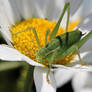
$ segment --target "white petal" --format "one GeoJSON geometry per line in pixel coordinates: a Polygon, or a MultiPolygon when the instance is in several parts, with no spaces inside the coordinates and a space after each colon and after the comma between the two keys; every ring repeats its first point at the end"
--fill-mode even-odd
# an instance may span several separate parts
{"type": "Polygon", "coordinates": [[[79,91],[77,92],[92,92],[92,88],[84,88],[79,91]]]}
{"type": "MultiPolygon", "coordinates": [[[[83,63],[90,65],[92,65],[92,51],[88,51],[86,52],[80,53],[80,57],[81,57],[83,63]]],[[[80,60],[77,54],[74,59],[73,58],[72,62],[79,62],[80,64],[80,60]]]]}
{"type": "Polygon", "coordinates": [[[10,48],[6,45],[0,45],[0,58],[1,60],[14,61],[22,61],[22,59],[23,55],[16,50],[17,49],[11,48],[10,48]]]}
{"type": "Polygon", "coordinates": [[[23,19],[23,15],[21,13],[21,9],[20,9],[22,1],[23,0],[19,1],[21,0],[9,0],[13,13],[14,18],[15,22],[21,21],[23,19]]]}
{"type": "MultiPolygon", "coordinates": [[[[87,1],[87,0],[81,0],[78,2],[78,5],[75,4],[72,5],[73,7],[72,8],[76,7],[75,9],[78,8],[78,10],[75,12],[75,14],[73,15],[73,20],[75,20],[77,18],[77,19],[80,18],[84,20],[86,16],[89,15],[90,13],[92,13],[92,9],[91,9],[92,8],[92,0],[89,0],[87,1]],[[81,6],[80,3],[81,3],[81,6]],[[79,5],[80,5],[80,6],[79,5]],[[76,6],[77,6],[77,7],[76,6]],[[84,12],[85,11],[85,12],[84,12]]],[[[76,0],[74,2],[77,3],[76,0]]],[[[75,11],[72,9],[73,11],[75,11]]],[[[71,0],[72,1],[72,0],[71,0]]]]}
{"type": "Polygon", "coordinates": [[[45,17],[49,19],[50,20],[57,20],[59,17],[65,4],[65,2],[70,2],[71,6],[71,12],[70,10],[71,14],[72,15],[73,15],[79,7],[81,4],[83,0],[77,0],[77,3],[76,0],[36,0],[39,5],[41,8],[41,10],[42,8],[45,16],[45,17]]]}
{"type": "MultiPolygon", "coordinates": [[[[84,7],[80,6],[76,12],[72,15],[72,17],[71,21],[76,21],[78,19],[82,19],[82,8],[84,7]]],[[[78,6],[77,5],[77,7],[78,7],[78,6]]]]}
{"type": "Polygon", "coordinates": [[[43,17],[43,15],[40,8],[37,3],[36,0],[20,0],[22,1],[17,0],[17,3],[19,10],[24,18],[38,17],[43,17]]]}
{"type": "Polygon", "coordinates": [[[34,79],[36,87],[36,91],[39,92],[56,92],[56,85],[53,73],[51,72],[50,71],[49,78],[49,82],[50,80],[49,84],[46,78],[48,70],[49,69],[39,67],[35,67],[34,72],[34,79]]]}
{"type": "Polygon", "coordinates": [[[57,20],[59,17],[61,13],[64,6],[64,0],[44,0],[44,5],[43,9],[45,10],[43,10],[45,17],[49,19],[50,20],[57,20]]]}
{"type": "Polygon", "coordinates": [[[0,15],[0,23],[1,29],[0,30],[3,36],[7,43],[11,43],[8,41],[11,41],[11,34],[9,30],[10,25],[8,21],[6,16],[2,13],[0,15]]]}
{"type": "Polygon", "coordinates": [[[0,58],[1,60],[14,61],[25,61],[29,64],[34,66],[38,66],[45,67],[43,65],[34,61],[22,54],[18,51],[17,50],[6,45],[0,45],[0,58]]]}
{"type": "Polygon", "coordinates": [[[11,34],[9,30],[10,24],[7,17],[6,16],[3,12],[3,11],[0,10],[1,14],[0,12],[0,27],[1,27],[0,31],[3,37],[7,43],[8,45],[12,46],[11,42],[12,42],[11,38],[11,34]]]}
{"type": "Polygon", "coordinates": [[[57,69],[54,74],[55,76],[57,87],[59,87],[63,85],[71,79],[75,72],[71,71],[67,69],[57,69]]]}
{"type": "Polygon", "coordinates": [[[35,66],[45,67],[45,66],[41,64],[36,62],[29,58],[25,56],[23,58],[24,62],[25,61],[29,64],[35,66]]]}
{"type": "Polygon", "coordinates": [[[92,13],[84,17],[82,22],[81,22],[79,26],[83,29],[90,30],[92,30],[92,13]]]}
{"type": "Polygon", "coordinates": [[[87,78],[87,74],[89,73],[85,72],[78,72],[80,73],[76,73],[72,80],[72,84],[73,88],[75,91],[75,92],[79,92],[79,90],[83,88],[85,84],[87,78]]]}
{"type": "Polygon", "coordinates": [[[9,0],[5,0],[4,2],[4,0],[0,0],[0,11],[4,11],[1,13],[5,14],[10,24],[14,24],[15,21],[14,20],[12,9],[10,5],[10,4],[9,0]]]}
{"type": "Polygon", "coordinates": [[[86,65],[82,65],[78,64],[80,65],[76,65],[73,67],[69,69],[76,72],[87,72],[85,71],[89,72],[92,72],[92,64],[91,66],[89,65],[90,66],[86,65]]]}
{"type": "Polygon", "coordinates": [[[90,14],[91,12],[92,14],[92,0],[83,0],[83,2],[81,6],[83,6],[82,14],[83,16],[84,17],[90,14]],[[85,12],[84,13],[84,11],[85,11],[85,12]]]}
{"type": "Polygon", "coordinates": [[[43,14],[42,10],[36,0],[35,3],[36,12],[33,13],[34,16],[38,17],[45,18],[44,14],[43,14]]]}
{"type": "Polygon", "coordinates": [[[82,65],[78,63],[80,62],[74,62],[76,63],[72,63],[66,66],[62,65],[54,65],[52,66],[56,68],[53,70],[57,70],[58,68],[63,69],[64,69],[74,72],[83,72],[81,71],[85,72],[83,71],[92,72],[92,65],[82,65]]]}
{"type": "Polygon", "coordinates": [[[77,3],[76,0],[65,0],[65,2],[70,2],[70,12],[71,16],[75,14],[79,9],[83,2],[83,0],[77,0],[77,3]]]}
{"type": "Polygon", "coordinates": [[[91,64],[92,66],[92,51],[89,51],[82,54],[84,55],[82,59],[84,63],[91,64]]]}
{"type": "MultiPolygon", "coordinates": [[[[92,82],[91,77],[92,79],[92,73],[84,72],[78,72],[80,73],[75,73],[77,74],[73,77],[72,81],[72,85],[75,92],[81,92],[82,89],[87,88],[92,88],[92,82]]],[[[86,91],[85,90],[85,92],[86,92],[86,91]]]]}

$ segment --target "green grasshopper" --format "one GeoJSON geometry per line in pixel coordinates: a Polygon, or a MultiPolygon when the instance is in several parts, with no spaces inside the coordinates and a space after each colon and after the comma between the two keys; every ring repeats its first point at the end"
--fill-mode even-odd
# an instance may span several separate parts
{"type": "Polygon", "coordinates": [[[78,50],[91,36],[92,38],[92,31],[82,39],[80,38],[85,34],[81,34],[83,33],[77,29],[71,32],[68,32],[69,17],[70,13],[70,4],[69,2],[65,4],[64,8],[59,20],[56,25],[52,32],[51,31],[50,37],[50,41],[48,44],[47,41],[48,31],[49,33],[48,29],[45,37],[46,41],[45,42],[46,45],[42,48],[41,48],[39,43],[39,48],[40,48],[37,53],[36,55],[37,59],[40,63],[44,63],[47,59],[49,67],[51,67],[51,66],[55,60],[58,60],[67,56],[71,53],[73,53],[77,52],[77,53],[79,57],[81,65],[82,63],[82,59],[81,61],[80,55],[78,50]],[[58,33],[58,29],[59,27],[61,22],[66,10],[67,10],[67,18],[66,29],[66,33],[60,35],[56,37],[57,31],[58,33]]]}
{"type": "Polygon", "coordinates": [[[22,32],[26,31],[30,29],[32,29],[33,32],[39,48],[38,52],[36,53],[36,57],[37,61],[38,61],[43,64],[44,63],[47,61],[48,61],[48,72],[47,76],[49,74],[50,68],[51,68],[54,61],[57,60],[58,60],[67,56],[71,53],[73,53],[77,52],[80,60],[81,65],[82,63],[82,59],[81,61],[80,55],[78,50],[91,36],[92,38],[92,31],[90,31],[82,40],[81,37],[83,36],[82,32],[78,29],[75,30],[71,32],[68,32],[69,17],[70,15],[70,4],[69,2],[65,4],[63,11],[56,25],[51,33],[50,34],[49,28],[46,32],[45,41],[45,46],[41,48],[40,42],[35,28],[31,28],[31,27],[25,30],[21,31],[22,32]],[[62,34],[58,36],[56,36],[57,33],[61,22],[66,11],[67,9],[67,18],[66,29],[66,33],[62,34]],[[47,39],[48,35],[50,35],[50,39],[49,43],[47,43],[47,39]]]}

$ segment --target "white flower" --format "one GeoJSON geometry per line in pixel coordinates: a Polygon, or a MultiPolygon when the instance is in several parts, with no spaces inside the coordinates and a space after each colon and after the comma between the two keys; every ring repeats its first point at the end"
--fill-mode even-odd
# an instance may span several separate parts
{"type": "MultiPolygon", "coordinates": [[[[13,49],[12,43],[11,34],[9,30],[9,26],[10,28],[11,24],[14,25],[16,21],[21,21],[22,17],[23,18],[27,19],[33,17],[31,16],[47,18],[52,21],[53,20],[58,20],[60,16],[60,15],[65,3],[67,0],[0,0],[0,20],[1,30],[0,30],[3,36],[7,42],[8,44],[8,46],[4,45],[0,45],[0,59],[4,60],[13,61],[25,61],[31,65],[36,66],[34,70],[34,79],[37,91],[38,92],[47,92],[48,90],[51,92],[56,92],[56,88],[60,85],[64,83],[69,79],[71,78],[71,76],[75,73],[73,72],[77,70],[82,71],[91,71],[92,68],[90,67],[78,65],[78,66],[71,68],[72,67],[68,67],[61,65],[55,65],[56,68],[57,66],[55,77],[54,75],[52,71],[51,71],[49,75],[50,83],[47,82],[46,78],[47,72],[47,68],[46,68],[41,64],[34,61],[28,57],[22,54],[17,50],[14,47],[13,49]],[[67,69],[72,70],[69,72],[65,71],[65,69],[67,69]],[[58,82],[58,76],[60,80],[58,82]],[[60,76],[62,74],[62,77],[60,76]],[[64,69],[64,73],[63,71],[64,69]],[[66,72],[66,76],[65,74],[66,72]],[[61,74],[59,75],[57,74],[61,74]]],[[[71,14],[70,19],[73,21],[77,19],[82,18],[83,20],[80,24],[82,28],[83,30],[83,28],[87,30],[87,29],[91,29],[92,28],[90,25],[92,24],[91,22],[92,18],[90,17],[92,12],[90,8],[91,8],[91,5],[90,5],[84,9],[86,0],[82,1],[84,0],[68,0],[70,2],[71,6],[71,14]],[[90,10],[91,11],[87,11],[86,9],[90,10]],[[85,9],[86,11],[86,14],[84,11],[85,9]],[[89,26],[84,26],[87,25],[89,26]]],[[[91,39],[79,50],[81,51],[80,55],[84,62],[91,64],[91,59],[92,53],[90,50],[92,45],[91,40],[92,42],[92,39],[91,39]]],[[[66,23],[65,22],[66,18],[66,14],[61,24],[64,27],[66,23]]],[[[74,61],[79,61],[78,57],[76,56],[74,59],[74,61]]],[[[89,31],[85,31],[87,32],[89,31]]]]}

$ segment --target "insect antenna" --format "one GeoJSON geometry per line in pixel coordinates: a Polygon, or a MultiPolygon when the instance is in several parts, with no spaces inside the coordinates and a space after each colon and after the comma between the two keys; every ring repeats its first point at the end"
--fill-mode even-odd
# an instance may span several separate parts
{"type": "MultiPolygon", "coordinates": [[[[32,45],[35,47],[36,47],[36,43],[35,45],[33,37],[31,39],[34,44],[32,45]]],[[[35,54],[37,52],[36,48],[35,50],[34,48],[35,54]]],[[[31,34],[32,34],[32,33],[31,32],[31,34]]]]}
{"type": "Polygon", "coordinates": [[[24,51],[23,52],[25,53],[33,56],[37,56],[36,55],[30,52],[24,51]]]}
{"type": "Polygon", "coordinates": [[[69,21],[70,13],[70,3],[68,3],[67,8],[67,17],[66,30],[66,45],[68,45],[68,41],[69,37],[68,30],[69,21]]]}
{"type": "MultiPolygon", "coordinates": [[[[19,32],[14,33],[14,35],[16,35],[23,32],[32,30],[36,40],[38,47],[41,48],[40,42],[35,28],[31,27],[28,27],[28,28],[19,32]]],[[[22,51],[25,52],[27,54],[29,54],[33,56],[37,56],[33,54],[34,53],[22,51]]],[[[32,42],[34,42],[33,38],[31,38],[32,42]]],[[[36,48],[35,50],[34,48],[36,54],[37,51],[36,48]]],[[[33,43],[34,47],[36,47],[35,43],[34,45],[33,43]]]]}
{"type": "Polygon", "coordinates": [[[47,38],[50,33],[50,31],[51,30],[47,29],[45,37],[45,44],[47,47],[47,38]]]}

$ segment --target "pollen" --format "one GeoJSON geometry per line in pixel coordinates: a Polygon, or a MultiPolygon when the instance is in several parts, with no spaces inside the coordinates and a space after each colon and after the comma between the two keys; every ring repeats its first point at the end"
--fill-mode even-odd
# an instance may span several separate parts
{"type": "MultiPolygon", "coordinates": [[[[46,19],[40,18],[31,18],[33,19],[28,19],[20,22],[11,27],[10,29],[12,36],[12,40],[14,47],[15,48],[23,54],[27,56],[37,62],[38,62],[36,59],[36,54],[39,49],[37,43],[33,32],[32,29],[27,29],[31,27],[32,27],[36,29],[38,37],[40,41],[41,47],[45,46],[45,37],[47,29],[51,30],[50,31],[51,33],[56,24],[56,21],[50,21],[46,19]],[[23,31],[26,30],[28,31],[23,31]]],[[[67,56],[67,57],[60,60],[53,62],[57,64],[57,63],[61,64],[65,64],[70,62],[70,58],[69,57],[73,58],[73,55],[69,55],[71,56],[67,56]],[[63,61],[65,62],[62,62],[63,61]]],[[[60,26],[57,34],[58,35],[59,35],[65,32],[65,30],[61,27],[60,26]]],[[[49,42],[49,38],[50,38],[48,35],[47,41],[49,42]]],[[[74,28],[70,27],[68,27],[72,29],[71,30],[74,28]]],[[[70,26],[72,26],[71,24],[70,26]]]]}

